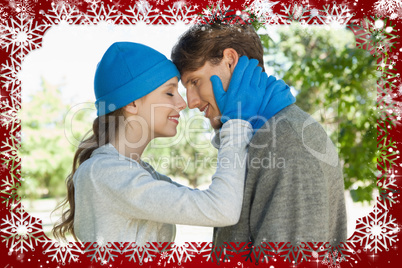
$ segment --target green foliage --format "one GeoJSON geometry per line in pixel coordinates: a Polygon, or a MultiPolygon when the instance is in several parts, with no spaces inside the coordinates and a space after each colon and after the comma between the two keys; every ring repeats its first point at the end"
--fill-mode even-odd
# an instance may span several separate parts
{"type": "Polygon", "coordinates": [[[211,144],[210,140],[211,134],[213,137],[213,131],[210,125],[202,115],[197,115],[192,111],[187,108],[181,112],[180,122],[178,126],[178,132],[176,136],[171,138],[161,138],[151,141],[143,155],[143,159],[151,164],[155,169],[163,174],[174,177],[180,177],[188,181],[189,185],[195,187],[207,181],[216,170],[217,155],[217,151],[211,144]]]}
{"type": "Polygon", "coordinates": [[[345,188],[349,190],[354,201],[372,201],[372,194],[376,187],[376,167],[379,154],[377,147],[377,123],[378,115],[374,113],[373,109],[376,105],[376,82],[377,78],[376,65],[376,59],[367,52],[356,47],[355,37],[351,31],[346,29],[327,29],[326,27],[293,25],[282,27],[278,30],[278,40],[274,40],[267,35],[261,35],[265,51],[266,63],[271,68],[276,76],[282,78],[288,85],[292,86],[298,91],[296,104],[319,120],[327,130],[338,149],[339,155],[344,166],[344,172],[345,188]]]}
{"type": "Polygon", "coordinates": [[[65,123],[66,115],[71,111],[69,105],[63,103],[60,91],[57,87],[49,84],[45,81],[42,81],[42,89],[34,95],[30,96],[30,100],[23,103],[23,106],[20,112],[22,135],[22,145],[18,153],[22,160],[22,169],[21,176],[23,180],[22,186],[18,188],[18,195],[24,198],[52,197],[65,195],[66,189],[64,182],[66,177],[71,171],[73,156],[77,147],[77,142],[70,137],[67,137],[69,127],[73,126],[75,130],[70,132],[82,137],[86,130],[90,129],[89,116],[89,110],[83,109],[75,113],[73,125],[65,123]]]}

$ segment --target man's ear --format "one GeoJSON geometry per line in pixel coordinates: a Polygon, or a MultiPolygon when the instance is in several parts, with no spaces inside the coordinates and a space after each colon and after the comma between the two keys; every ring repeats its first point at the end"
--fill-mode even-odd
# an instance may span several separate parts
{"type": "Polygon", "coordinates": [[[239,59],[239,56],[236,50],[232,48],[226,48],[223,52],[223,59],[228,69],[229,67],[230,73],[233,73],[235,66],[236,66],[239,59]]]}
{"type": "Polygon", "coordinates": [[[129,105],[124,106],[124,110],[125,112],[130,114],[133,115],[137,115],[138,113],[138,104],[137,106],[136,101],[134,101],[128,104],[129,105]]]}

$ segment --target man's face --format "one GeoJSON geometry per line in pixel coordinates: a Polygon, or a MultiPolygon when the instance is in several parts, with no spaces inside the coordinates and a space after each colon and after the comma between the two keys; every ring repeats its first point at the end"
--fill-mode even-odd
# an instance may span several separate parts
{"type": "Polygon", "coordinates": [[[230,70],[225,63],[223,59],[220,64],[214,66],[211,62],[207,61],[202,67],[195,71],[190,71],[184,72],[181,78],[183,85],[186,89],[187,101],[188,107],[191,109],[198,108],[202,112],[204,112],[204,116],[210,120],[211,126],[215,129],[219,129],[222,125],[220,120],[221,114],[215,99],[212,86],[210,79],[211,75],[216,75],[220,77],[224,90],[226,91],[230,82],[231,74],[230,70]]]}

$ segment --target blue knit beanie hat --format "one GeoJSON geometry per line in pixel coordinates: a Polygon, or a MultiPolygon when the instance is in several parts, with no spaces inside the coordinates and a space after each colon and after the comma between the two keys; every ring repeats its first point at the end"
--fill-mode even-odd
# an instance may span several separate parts
{"type": "Polygon", "coordinates": [[[95,105],[97,109],[97,115],[101,116],[114,111],[148,94],[163,84],[171,78],[176,77],[180,80],[180,75],[175,65],[162,54],[155,50],[147,46],[141,44],[129,42],[116,42],[110,46],[103,56],[97,67],[95,75],[94,84],[95,94],[96,98],[95,105]]]}

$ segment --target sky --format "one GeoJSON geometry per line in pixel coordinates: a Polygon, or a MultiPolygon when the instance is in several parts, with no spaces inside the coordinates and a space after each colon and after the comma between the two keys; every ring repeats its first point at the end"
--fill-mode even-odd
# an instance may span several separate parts
{"type": "Polygon", "coordinates": [[[18,77],[21,81],[22,91],[22,102],[29,101],[29,96],[41,89],[41,78],[43,78],[51,84],[56,85],[60,85],[63,99],[68,103],[74,104],[89,101],[93,102],[95,99],[93,87],[93,80],[97,64],[100,60],[103,54],[111,44],[117,41],[128,41],[141,43],[149,46],[157,50],[169,58],[171,49],[174,45],[180,36],[189,26],[182,24],[175,24],[174,26],[164,25],[149,25],[141,24],[133,26],[131,25],[113,25],[103,24],[95,26],[82,25],[84,26],[63,25],[53,26],[44,34],[42,48],[36,50],[28,54],[22,65],[21,71],[18,73],[18,77]]]}

